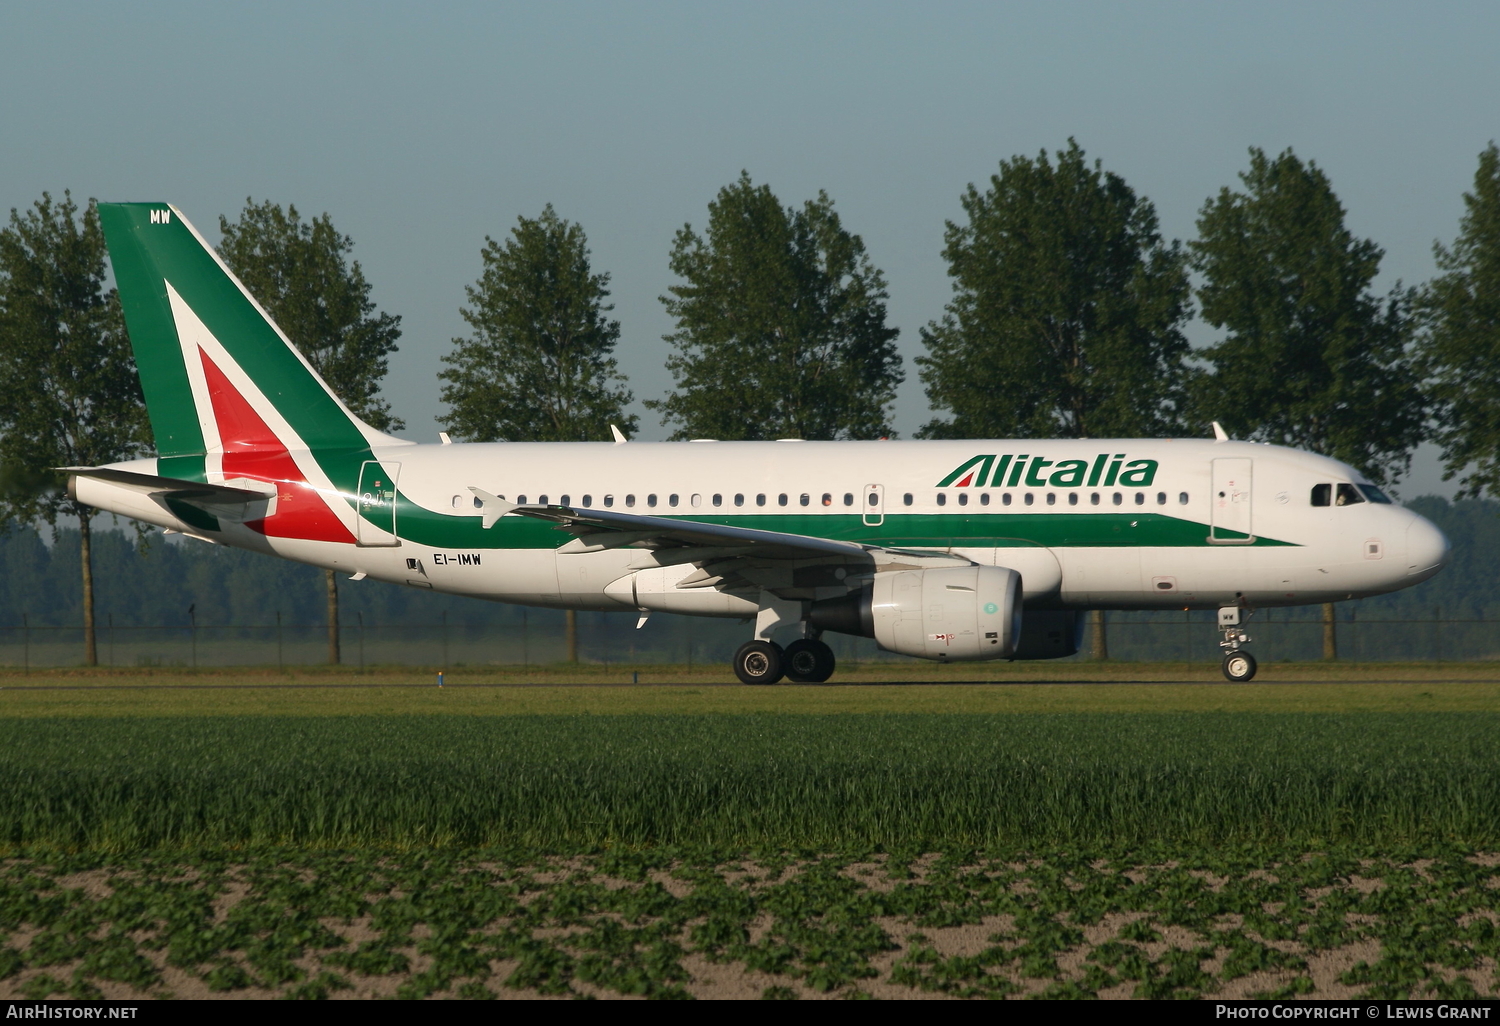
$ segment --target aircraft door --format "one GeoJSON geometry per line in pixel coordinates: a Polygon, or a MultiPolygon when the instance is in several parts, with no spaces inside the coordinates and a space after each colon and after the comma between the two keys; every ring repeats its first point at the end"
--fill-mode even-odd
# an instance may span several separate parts
{"type": "Polygon", "coordinates": [[[372,461],[362,463],[359,483],[357,508],[358,542],[359,546],[398,546],[400,541],[395,532],[396,500],[400,463],[372,461]]]}
{"type": "Polygon", "coordinates": [[[1209,541],[1215,544],[1249,544],[1254,541],[1252,517],[1252,492],[1253,460],[1249,458],[1221,458],[1212,460],[1211,521],[1209,541]]]}
{"type": "Polygon", "coordinates": [[[879,484],[867,484],[864,489],[862,512],[864,526],[880,526],[883,522],[883,486],[879,484]]]}

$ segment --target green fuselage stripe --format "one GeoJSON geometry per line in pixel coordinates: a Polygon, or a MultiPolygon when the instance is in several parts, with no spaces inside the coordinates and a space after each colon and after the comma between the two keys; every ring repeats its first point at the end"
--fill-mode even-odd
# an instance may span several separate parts
{"type": "MultiPolygon", "coordinates": [[[[701,523],[755,529],[896,548],[1111,547],[1207,547],[1208,525],[1157,513],[944,513],[932,514],[886,513],[880,525],[866,524],[860,514],[785,513],[711,514],[663,517],[701,523]]],[[[397,534],[415,544],[447,549],[553,549],[574,537],[550,522],[519,516],[504,516],[486,531],[479,516],[453,516],[424,509],[399,496],[397,508],[397,534]]],[[[1251,543],[1258,546],[1282,546],[1295,544],[1262,537],[1251,543]]],[[[1220,530],[1219,536],[1227,541],[1246,536],[1220,530]]],[[[656,510],[633,511],[657,517],[656,510]]]]}

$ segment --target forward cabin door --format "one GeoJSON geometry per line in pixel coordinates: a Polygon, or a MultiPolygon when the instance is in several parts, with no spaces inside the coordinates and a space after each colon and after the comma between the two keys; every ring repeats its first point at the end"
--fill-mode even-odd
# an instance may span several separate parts
{"type": "Polygon", "coordinates": [[[867,526],[879,526],[883,524],[883,486],[879,484],[867,484],[864,489],[863,502],[863,523],[867,526]]]}
{"type": "Polygon", "coordinates": [[[1236,457],[1212,459],[1211,525],[1209,541],[1216,544],[1249,544],[1254,541],[1252,518],[1252,474],[1253,462],[1251,458],[1236,457]]]}
{"type": "Polygon", "coordinates": [[[360,546],[396,546],[401,543],[395,532],[396,498],[396,485],[401,463],[372,461],[364,461],[361,469],[358,493],[358,530],[357,541],[360,546]]]}

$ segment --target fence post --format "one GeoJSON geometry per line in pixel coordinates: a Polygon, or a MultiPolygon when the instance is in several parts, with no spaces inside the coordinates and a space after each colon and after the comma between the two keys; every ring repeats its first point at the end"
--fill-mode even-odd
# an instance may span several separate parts
{"type": "Polygon", "coordinates": [[[1103,661],[1109,659],[1104,614],[1103,610],[1093,610],[1089,612],[1090,632],[1090,652],[1089,659],[1097,661],[1103,661]]]}
{"type": "Polygon", "coordinates": [[[1338,659],[1335,610],[1335,603],[1329,602],[1322,605],[1323,621],[1323,660],[1333,661],[1338,659]]]}
{"type": "Polygon", "coordinates": [[[108,614],[109,638],[109,665],[115,666],[114,656],[115,652],[114,643],[115,639],[113,621],[113,613],[108,614]]]}
{"type": "Polygon", "coordinates": [[[529,668],[529,640],[528,617],[528,607],[524,606],[522,608],[523,628],[522,632],[523,638],[523,672],[529,668]]]}
{"type": "Polygon", "coordinates": [[[359,667],[362,672],[365,666],[364,637],[365,637],[362,611],[357,613],[358,621],[359,655],[359,667]]]}
{"type": "Polygon", "coordinates": [[[29,614],[23,612],[23,674],[29,676],[29,614]]]}
{"type": "Polygon", "coordinates": [[[283,643],[282,624],[282,616],[279,610],[276,613],[276,629],[278,660],[278,669],[279,673],[284,673],[283,643]]]}
{"type": "Polygon", "coordinates": [[[1434,608],[1433,633],[1433,639],[1434,661],[1442,662],[1442,647],[1441,628],[1442,624],[1441,607],[1439,606],[1434,608]]]}
{"type": "Polygon", "coordinates": [[[444,669],[448,668],[449,645],[447,610],[444,610],[441,615],[442,629],[442,664],[444,669]]]}
{"type": "Polygon", "coordinates": [[[190,605],[188,612],[190,620],[190,640],[191,666],[196,669],[196,628],[195,603],[190,605]]]}

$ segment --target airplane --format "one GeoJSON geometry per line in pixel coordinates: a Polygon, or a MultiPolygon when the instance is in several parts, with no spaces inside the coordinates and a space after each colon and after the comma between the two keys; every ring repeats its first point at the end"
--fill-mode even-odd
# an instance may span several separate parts
{"type": "Polygon", "coordinates": [[[639,627],[653,611],[754,621],[753,636],[734,654],[733,671],[744,684],[828,681],[836,667],[825,631],[875,639],[883,650],[943,662],[1061,658],[1079,650],[1086,610],[1217,609],[1224,677],[1242,683],[1257,674],[1246,620],[1254,610],[1360,598],[1408,587],[1438,574],[1448,557],[1449,542],[1431,522],[1395,504],[1362,473],[1337,460],[1285,447],[1231,440],[1214,424],[1215,439],[628,442],[613,425],[614,442],[418,444],[380,432],[351,413],[175,205],[125,202],[98,207],[154,435],[156,457],[66,470],[74,500],[201,540],[421,589],[527,605],[636,613],[639,627]]]}

